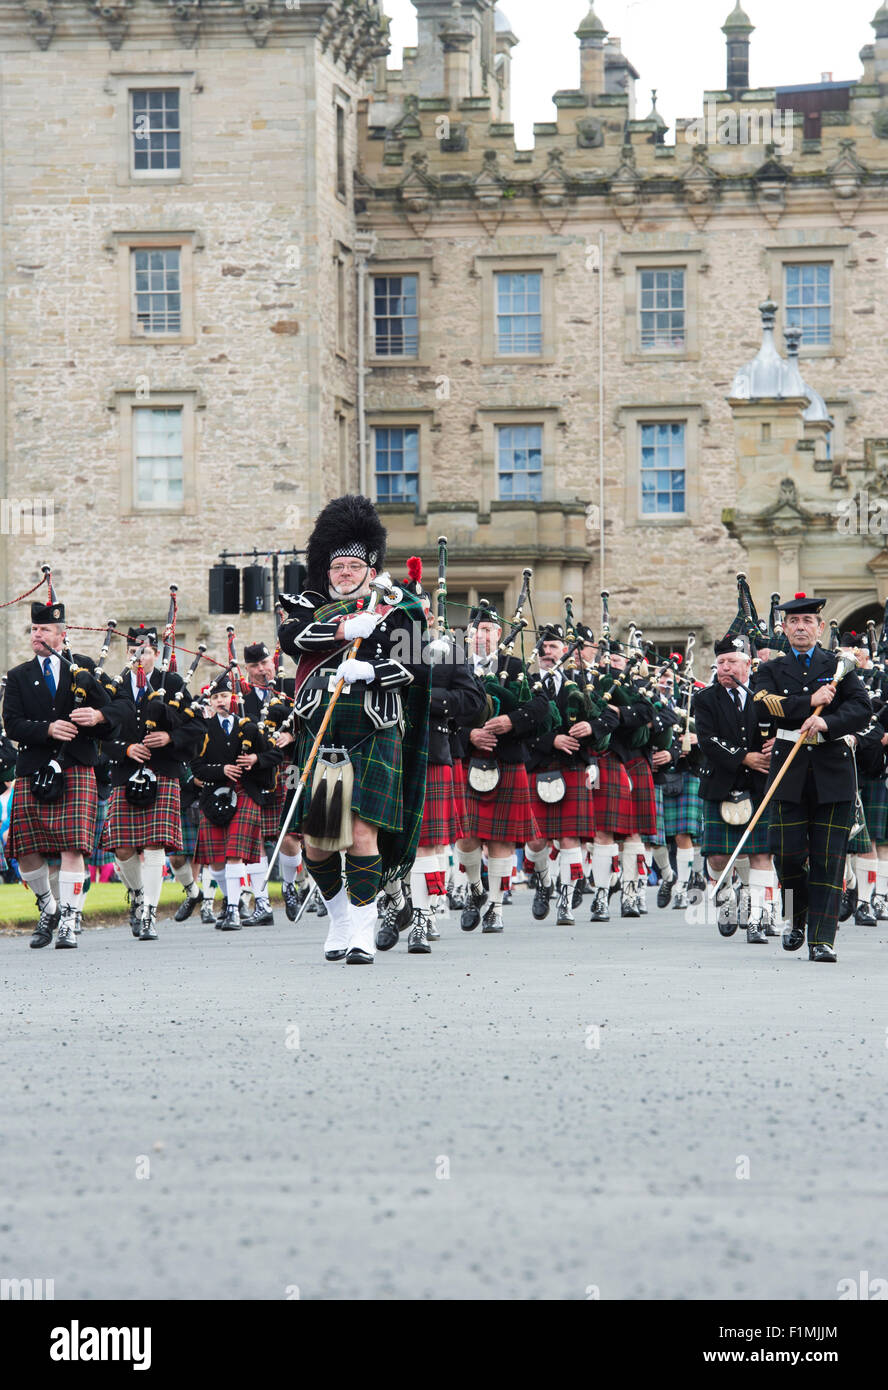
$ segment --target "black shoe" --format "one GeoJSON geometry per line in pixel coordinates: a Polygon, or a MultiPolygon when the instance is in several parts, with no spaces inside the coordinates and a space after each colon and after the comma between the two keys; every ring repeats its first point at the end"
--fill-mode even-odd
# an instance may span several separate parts
{"type": "Polygon", "coordinates": [[[55,944],[56,949],[68,949],[77,948],[75,929],[77,913],[70,907],[61,910],[57,937],[55,944]]]}
{"type": "Polygon", "coordinates": [[[775,917],[774,905],[770,904],[765,907],[762,917],[762,927],[767,937],[776,937],[780,935],[779,929],[774,925],[775,917]]]}
{"type": "Polygon", "coordinates": [[[856,885],[854,887],[843,891],[841,898],[840,908],[838,916],[838,921],[843,922],[849,919],[854,913],[856,909],[858,900],[858,893],[856,885]]]}
{"type": "Polygon", "coordinates": [[[346,964],[351,964],[372,965],[374,961],[373,955],[360,948],[354,947],[349,949],[345,955],[346,964]]]}
{"type": "Polygon", "coordinates": [[[574,910],[580,906],[584,892],[584,878],[579,878],[575,881],[571,897],[571,908],[574,910]]]}
{"type": "Polygon", "coordinates": [[[736,895],[737,901],[737,915],[738,925],[745,927],[749,925],[751,913],[751,896],[749,888],[743,885],[739,885],[736,895]]]}
{"type": "Polygon", "coordinates": [[[261,907],[257,904],[253,912],[246,916],[242,916],[242,924],[246,926],[270,925],[274,924],[274,919],[273,912],[270,906],[266,907],[261,907]]]}
{"type": "Polygon", "coordinates": [[[388,951],[398,944],[399,937],[398,920],[400,914],[390,902],[383,912],[382,919],[376,935],[376,946],[378,951],[388,951]]]}
{"type": "Polygon", "coordinates": [[[657,894],[657,907],[661,909],[666,908],[669,904],[672,895],[673,889],[677,881],[677,875],[671,874],[668,879],[664,877],[661,881],[657,894]]]}
{"type": "Polygon", "coordinates": [[[549,914],[551,899],[555,887],[550,881],[545,885],[539,872],[535,871],[532,880],[535,890],[532,905],[532,916],[539,921],[544,920],[549,914]]]}
{"type": "Polygon", "coordinates": [[[782,938],[782,943],[783,949],[790,952],[799,950],[804,943],[805,939],[805,928],[803,924],[802,926],[792,926],[788,927],[783,931],[782,938]]]}
{"type": "Polygon", "coordinates": [[[200,918],[202,923],[207,925],[214,924],[216,920],[212,903],[209,899],[204,899],[200,911],[200,918]]]}
{"type": "Polygon", "coordinates": [[[203,895],[202,891],[199,887],[196,895],[192,895],[186,889],[185,897],[174,915],[174,921],[178,922],[182,922],[186,920],[190,917],[197,906],[203,902],[203,895]]]}
{"type": "Polygon", "coordinates": [[[569,886],[565,884],[560,890],[558,899],[557,916],[556,924],[560,926],[567,925],[575,925],[575,920],[570,904],[571,891],[569,886]]]}
{"type": "Polygon", "coordinates": [[[135,891],[127,890],[127,897],[129,905],[129,922],[133,937],[138,939],[141,929],[142,919],[144,911],[144,894],[142,890],[135,891]]]}
{"type": "Polygon", "coordinates": [[[417,908],[413,915],[412,924],[408,939],[408,954],[424,954],[431,953],[431,947],[428,943],[426,914],[417,908]]]}
{"type": "Polygon", "coordinates": [[[596,890],[591,907],[590,914],[590,920],[594,922],[610,921],[609,906],[609,898],[607,890],[602,887],[596,890]]]}
{"type": "MultiPolygon", "coordinates": [[[[51,913],[42,908],[38,922],[29,944],[32,949],[38,949],[50,944],[54,930],[58,927],[60,919],[60,908],[57,904],[55,911],[51,913]]],[[[48,900],[48,894],[44,901],[48,900]]]]}
{"type": "Polygon", "coordinates": [[[631,881],[626,883],[621,896],[621,918],[637,918],[641,915],[636,884],[631,881]]]}
{"type": "Polygon", "coordinates": [[[503,905],[511,905],[513,901],[513,898],[511,889],[506,889],[503,894],[503,900],[502,898],[503,905]]]}
{"type": "Polygon", "coordinates": [[[483,918],[482,933],[501,933],[503,930],[503,925],[501,908],[498,904],[492,903],[487,907],[483,918]]]}
{"type": "Polygon", "coordinates": [[[732,888],[724,884],[715,897],[717,924],[719,932],[725,938],[733,936],[738,928],[738,921],[737,902],[732,888]]]}
{"type": "Polygon", "coordinates": [[[216,924],[219,929],[223,931],[238,931],[242,929],[242,923],[239,909],[236,904],[228,904],[222,917],[216,924]]]}
{"type": "Polygon", "coordinates": [[[145,909],[139,936],[139,941],[149,941],[158,939],[158,935],[155,928],[156,912],[155,908],[151,907],[145,909]]]}
{"type": "Polygon", "coordinates": [[[328,916],[328,910],[324,901],[321,897],[314,907],[310,907],[305,910],[310,911],[314,911],[319,918],[324,918],[328,916]]]}
{"type": "Polygon", "coordinates": [[[857,925],[873,926],[877,925],[877,919],[872,907],[871,903],[865,900],[860,900],[854,914],[854,920],[857,925]]]}
{"type": "Polygon", "coordinates": [[[837,956],[833,947],[826,943],[809,944],[809,960],[821,963],[837,963],[837,956]]]}
{"type": "Polygon", "coordinates": [[[768,939],[761,916],[756,920],[750,920],[747,926],[747,944],[768,944],[768,939]]]}
{"type": "Polygon", "coordinates": [[[223,897],[220,914],[215,919],[215,925],[217,929],[221,929],[221,925],[227,914],[228,910],[228,899],[223,897]]]}
{"type": "Polygon", "coordinates": [[[282,895],[286,916],[289,921],[295,921],[300,903],[300,898],[299,893],[294,883],[284,883],[282,887],[282,895]]]}
{"type": "Polygon", "coordinates": [[[346,950],[332,950],[330,951],[325,951],[325,959],[328,961],[340,961],[344,959],[346,955],[346,950]]]}
{"type": "Polygon", "coordinates": [[[466,905],[461,914],[460,924],[463,931],[474,931],[481,919],[481,909],[487,901],[488,894],[482,887],[470,882],[467,889],[466,900],[466,905]]]}

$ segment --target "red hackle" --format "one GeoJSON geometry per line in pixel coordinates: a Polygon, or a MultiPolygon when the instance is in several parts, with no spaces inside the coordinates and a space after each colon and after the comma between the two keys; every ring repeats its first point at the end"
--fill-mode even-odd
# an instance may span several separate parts
{"type": "Polygon", "coordinates": [[[417,583],[421,582],[423,570],[423,563],[421,557],[412,556],[407,559],[406,565],[408,576],[411,581],[417,583]]]}

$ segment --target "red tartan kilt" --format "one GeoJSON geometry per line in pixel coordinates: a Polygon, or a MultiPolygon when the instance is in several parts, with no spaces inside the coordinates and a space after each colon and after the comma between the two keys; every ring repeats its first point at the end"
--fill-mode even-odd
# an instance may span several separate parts
{"type": "Polygon", "coordinates": [[[261,809],[261,831],[263,840],[272,839],[276,841],[278,837],[281,817],[286,797],[286,786],[280,770],[273,795],[268,804],[261,809]]]}
{"type": "Polygon", "coordinates": [[[643,839],[654,840],[657,835],[657,820],[656,797],[653,781],[651,767],[646,757],[640,756],[629,760],[625,765],[626,771],[632,783],[632,829],[643,839]]]}
{"type": "Polygon", "coordinates": [[[245,794],[239,793],[237,808],[231,822],[225,827],[213,826],[201,813],[198,837],[194,859],[202,865],[220,865],[224,863],[242,861],[247,864],[258,863],[264,852],[262,835],[262,814],[259,807],[245,794]]]}
{"type": "Polygon", "coordinates": [[[427,768],[426,792],[418,844],[424,846],[450,845],[463,836],[462,821],[457,812],[455,802],[453,769],[445,764],[437,765],[429,764],[427,768]]]}
{"type": "Polygon", "coordinates": [[[93,768],[75,764],[63,770],[64,788],[61,798],[52,803],[42,803],[34,796],[29,775],[19,776],[14,783],[11,817],[6,854],[9,859],[19,859],[30,854],[53,855],[65,850],[89,855],[92,851],[98,810],[97,788],[93,768]]]}
{"type": "Polygon", "coordinates": [[[124,787],[114,787],[110,795],[108,812],[100,843],[102,847],[112,849],[135,849],[141,851],[148,845],[162,845],[167,853],[182,853],[183,847],[179,779],[158,775],[157,795],[152,805],[141,807],[127,803],[124,787]]]}
{"type": "Polygon", "coordinates": [[[595,832],[595,817],[593,794],[585,785],[585,766],[561,766],[554,764],[550,767],[541,767],[528,773],[533,813],[538,823],[542,836],[548,839],[559,839],[563,836],[577,838],[581,841],[593,841],[595,832]],[[536,773],[545,771],[559,771],[564,778],[566,789],[564,797],[558,803],[550,804],[543,801],[536,792],[536,773]]]}
{"type": "Polygon", "coordinates": [[[620,838],[631,833],[634,827],[634,814],[631,785],[623,765],[615,755],[605,753],[598,756],[599,782],[593,793],[594,816],[597,829],[620,838]]]}
{"type": "Polygon", "coordinates": [[[526,768],[523,764],[500,763],[500,782],[493,791],[479,795],[466,784],[465,797],[465,813],[462,818],[464,836],[476,838],[485,843],[498,842],[523,846],[527,840],[540,838],[541,833],[534,815],[526,768]]]}
{"type": "Polygon", "coordinates": [[[452,766],[454,813],[461,825],[465,826],[466,814],[466,793],[467,785],[465,765],[461,758],[456,758],[452,766]]]}

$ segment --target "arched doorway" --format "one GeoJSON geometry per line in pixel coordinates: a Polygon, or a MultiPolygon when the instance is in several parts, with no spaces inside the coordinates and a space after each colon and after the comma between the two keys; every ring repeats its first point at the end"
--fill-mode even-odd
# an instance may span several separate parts
{"type": "Polygon", "coordinates": [[[840,623],[840,632],[853,632],[865,637],[867,627],[867,622],[871,620],[875,623],[877,640],[881,632],[884,609],[876,603],[868,603],[856,609],[840,623]]]}

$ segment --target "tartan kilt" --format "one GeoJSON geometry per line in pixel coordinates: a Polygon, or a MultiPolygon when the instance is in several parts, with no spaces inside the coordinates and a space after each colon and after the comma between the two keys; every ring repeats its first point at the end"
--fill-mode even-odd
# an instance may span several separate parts
{"type": "Polygon", "coordinates": [[[462,821],[456,810],[454,791],[454,769],[446,764],[429,764],[427,768],[426,792],[418,844],[422,846],[450,845],[463,836],[462,821]]]}
{"type": "Polygon", "coordinates": [[[663,808],[663,827],[666,840],[682,833],[695,840],[699,840],[702,831],[703,819],[703,804],[699,794],[700,788],[700,779],[685,773],[681,796],[672,798],[662,798],[663,808]]]}
{"type": "Polygon", "coordinates": [[[664,805],[665,800],[661,785],[655,783],[654,787],[657,827],[656,835],[650,839],[650,843],[655,846],[662,846],[666,844],[664,805]]]}
{"type": "Polygon", "coordinates": [[[262,819],[260,807],[246,794],[239,792],[237,808],[234,816],[227,826],[214,826],[201,814],[195,854],[195,858],[201,865],[218,866],[224,863],[242,861],[246,864],[259,863],[264,851],[262,836],[262,819]]]}
{"type": "Polygon", "coordinates": [[[199,829],[199,810],[195,802],[182,814],[181,828],[182,832],[182,852],[188,859],[194,859],[199,829]]]}
{"type": "Polygon", "coordinates": [[[632,785],[631,797],[632,803],[633,830],[644,840],[653,840],[657,833],[657,819],[656,802],[651,767],[646,757],[640,755],[630,759],[624,766],[632,785]]]}
{"type": "Polygon", "coordinates": [[[874,779],[861,779],[859,783],[859,791],[865,814],[867,827],[873,843],[888,843],[888,788],[883,777],[874,779]]]}
{"type": "Polygon", "coordinates": [[[847,853],[854,855],[867,855],[873,850],[873,844],[865,823],[860,831],[855,835],[850,837],[847,846],[847,853]]]}
{"type": "Polygon", "coordinates": [[[598,755],[599,782],[593,793],[594,818],[598,829],[620,838],[630,834],[633,828],[633,807],[631,787],[623,765],[615,755],[605,753],[598,755]]]}
{"type": "Polygon", "coordinates": [[[496,788],[480,795],[473,791],[466,780],[465,797],[465,813],[462,819],[464,836],[476,838],[486,843],[494,842],[507,843],[523,846],[527,840],[541,838],[541,832],[534,815],[526,768],[523,763],[499,763],[500,780],[496,788]]]}
{"type": "Polygon", "coordinates": [[[109,800],[109,808],[101,842],[102,846],[112,849],[134,849],[140,851],[149,845],[162,845],[167,853],[181,853],[183,845],[181,827],[180,791],[178,778],[157,775],[157,794],[151,806],[134,806],[127,801],[124,786],[113,787],[109,800]]]}
{"type": "Polygon", "coordinates": [[[97,814],[92,852],[89,861],[90,866],[100,868],[115,862],[115,856],[111,850],[103,847],[102,842],[103,831],[108,815],[110,797],[98,800],[97,814]]]}
{"type": "MultiPolygon", "coordinates": [[[[376,730],[363,709],[363,694],[355,694],[354,689],[338,699],[324,737],[324,747],[340,746],[347,748],[354,770],[354,782],[351,804],[352,812],[366,822],[388,831],[399,832],[403,827],[402,770],[402,736],[397,725],[376,730]]],[[[299,767],[303,769],[325,712],[324,705],[313,715],[307,726],[303,724],[298,750],[299,767]]],[[[300,819],[305,817],[310,802],[310,784],[314,776],[313,771],[299,807],[300,819]]]]}
{"type": "Polygon", "coordinates": [[[29,854],[49,855],[58,854],[63,850],[89,855],[93,845],[98,802],[97,788],[93,769],[79,764],[73,764],[63,770],[64,786],[62,796],[53,803],[42,803],[34,796],[28,776],[17,777],[14,783],[7,855],[18,860],[29,854]]]}
{"type": "Polygon", "coordinates": [[[279,833],[280,825],[287,794],[285,780],[279,773],[274,792],[267,805],[261,808],[262,834],[263,840],[277,840],[279,833]]]}
{"type": "MultiPolygon", "coordinates": [[[[703,829],[700,847],[702,854],[706,856],[713,855],[730,856],[736,847],[746,827],[742,826],[730,826],[722,819],[719,808],[721,801],[703,800],[703,829]]],[[[769,854],[768,838],[769,814],[761,818],[744,846],[744,854],[769,854]]],[[[753,812],[757,810],[760,802],[753,801],[753,812]]]]}
{"type": "Polygon", "coordinates": [[[457,756],[454,760],[452,769],[453,785],[454,813],[461,825],[465,825],[466,813],[466,791],[467,787],[466,770],[463,760],[457,756]]]}
{"type": "Polygon", "coordinates": [[[528,773],[531,790],[531,806],[542,836],[548,839],[559,839],[563,836],[577,838],[582,842],[594,840],[595,830],[595,816],[592,791],[585,784],[585,766],[576,764],[562,765],[554,763],[549,766],[539,768],[528,773]],[[564,797],[558,803],[548,804],[539,797],[536,786],[536,773],[558,770],[564,778],[566,788],[564,797]]]}

